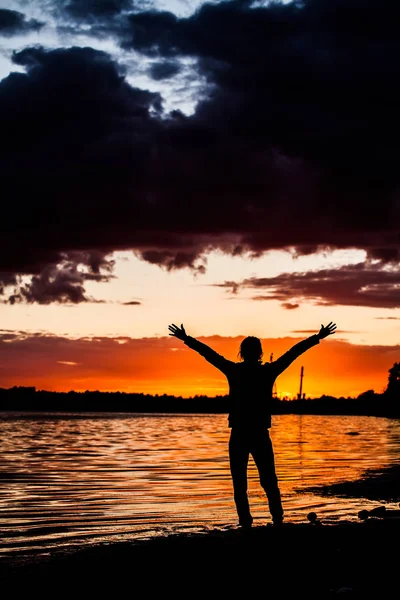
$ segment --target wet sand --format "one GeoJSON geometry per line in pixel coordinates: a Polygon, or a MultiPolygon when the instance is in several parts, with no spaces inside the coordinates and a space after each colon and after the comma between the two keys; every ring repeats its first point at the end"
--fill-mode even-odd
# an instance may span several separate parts
{"type": "Polygon", "coordinates": [[[279,529],[269,525],[244,530],[237,528],[192,534],[178,534],[146,541],[124,542],[79,550],[65,555],[57,554],[33,563],[0,561],[0,579],[3,589],[9,590],[8,595],[34,593],[44,597],[57,595],[79,597],[155,596],[167,594],[179,598],[204,595],[221,598],[240,595],[248,597],[254,595],[272,598],[304,597],[309,598],[390,598],[398,594],[400,573],[398,548],[400,536],[400,510],[386,510],[384,503],[396,500],[400,478],[398,467],[357,482],[341,483],[338,491],[334,486],[324,488],[325,494],[352,495],[382,501],[381,512],[365,514],[356,521],[341,521],[327,524],[312,520],[302,524],[291,524],[290,520],[279,529]]]}

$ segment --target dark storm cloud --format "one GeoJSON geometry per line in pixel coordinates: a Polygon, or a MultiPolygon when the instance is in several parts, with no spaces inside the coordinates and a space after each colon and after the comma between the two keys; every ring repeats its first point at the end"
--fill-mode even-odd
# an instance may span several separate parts
{"type": "Polygon", "coordinates": [[[18,284],[17,283],[17,277],[15,274],[11,273],[1,273],[0,271],[0,295],[4,294],[5,290],[5,287],[18,284]]]}
{"type": "Polygon", "coordinates": [[[59,254],[57,262],[37,264],[30,270],[36,272],[27,284],[20,276],[9,277],[0,275],[1,293],[5,293],[4,286],[13,286],[14,291],[8,295],[7,302],[14,304],[20,302],[44,304],[48,304],[57,302],[61,303],[66,302],[75,304],[83,302],[100,302],[86,295],[84,287],[86,281],[106,282],[113,278],[112,271],[114,264],[114,260],[108,260],[99,251],[85,252],[75,252],[59,254]]]}
{"type": "Polygon", "coordinates": [[[48,266],[37,276],[33,276],[30,285],[20,285],[17,292],[9,297],[9,302],[12,304],[19,301],[25,301],[29,303],[36,302],[40,304],[48,304],[56,301],[78,303],[86,301],[83,285],[84,279],[78,274],[76,269],[60,269],[56,266],[48,266]]]}
{"type": "Polygon", "coordinates": [[[88,35],[98,39],[108,39],[121,36],[127,27],[126,22],[126,14],[130,14],[148,9],[153,0],[49,0],[52,2],[51,11],[56,23],[57,31],[63,35],[71,35],[76,37],[82,34],[86,39],[88,35]]]}
{"type": "MultiPolygon", "coordinates": [[[[100,4],[103,32],[107,21],[114,36],[118,30],[123,47],[141,52],[165,67],[155,67],[156,79],[166,66],[187,57],[197,60],[197,72],[207,83],[194,113],[188,117],[178,111],[165,115],[161,95],[129,85],[123,72],[107,54],[88,48],[57,49],[29,48],[14,54],[14,61],[25,68],[27,73],[14,73],[0,82],[0,192],[5,206],[0,239],[0,270],[8,279],[16,275],[34,275],[44,287],[54,281],[46,269],[62,268],[62,253],[99,250],[105,257],[115,250],[132,249],[139,257],[168,269],[189,267],[204,272],[207,252],[217,247],[233,255],[248,252],[258,255],[270,249],[289,249],[300,254],[333,248],[361,248],[378,261],[397,264],[400,259],[400,169],[399,70],[400,41],[397,30],[400,4],[386,0],[309,0],[304,2],[253,8],[248,2],[238,1],[204,5],[190,17],[181,19],[167,12],[138,12],[116,18],[100,4]]],[[[353,284],[354,302],[367,301],[378,307],[380,291],[364,293],[353,284]]],[[[72,301],[86,298],[83,287],[52,297],[72,301]]],[[[68,3],[70,14],[81,9],[93,15],[95,3],[68,3]]],[[[344,296],[338,303],[352,303],[351,289],[343,284],[344,296]]],[[[15,298],[30,298],[29,283],[26,294],[15,292],[15,298]]],[[[282,301],[297,304],[283,294],[282,301]]],[[[126,7],[117,2],[115,12],[126,7]]],[[[387,274],[376,274],[386,283],[387,274]]]]}
{"type": "Polygon", "coordinates": [[[1,164],[0,168],[4,215],[0,245],[0,271],[5,285],[12,283],[13,275],[34,275],[32,282],[19,288],[9,299],[13,302],[24,299],[31,302],[72,301],[85,301],[84,282],[96,276],[107,277],[114,264],[104,256],[114,249],[121,234],[121,223],[125,218],[127,231],[122,236],[124,247],[138,225],[133,223],[135,215],[134,205],[127,196],[131,186],[134,195],[135,185],[144,188],[142,171],[150,152],[149,139],[155,126],[150,112],[161,111],[160,95],[130,87],[107,55],[89,48],[77,48],[47,52],[41,48],[30,48],[14,54],[14,62],[27,67],[28,74],[14,73],[0,82],[0,120],[2,139],[0,150],[1,164]],[[124,213],[116,214],[112,208],[113,202],[124,209],[124,213]],[[87,273],[78,272],[78,264],[89,267],[87,273]]]}
{"type": "MultiPolygon", "coordinates": [[[[398,140],[400,129],[397,107],[400,100],[398,87],[400,44],[395,25],[400,16],[400,5],[394,1],[362,0],[309,0],[302,3],[274,4],[252,9],[251,2],[240,1],[204,5],[189,18],[181,19],[170,13],[156,11],[130,15],[131,37],[123,43],[153,57],[187,55],[198,58],[198,69],[210,84],[210,97],[198,106],[196,118],[235,138],[235,144],[246,144],[262,153],[277,149],[285,155],[307,162],[311,170],[315,169],[317,180],[310,183],[312,198],[304,198],[300,189],[297,199],[287,198],[283,209],[288,213],[288,226],[303,208],[302,224],[312,215],[313,203],[318,226],[323,228],[322,237],[329,238],[325,230],[329,227],[333,234],[329,243],[340,244],[339,223],[346,239],[351,229],[359,233],[373,223],[380,223],[384,241],[382,252],[398,254],[399,236],[388,224],[391,218],[400,217],[398,168],[400,156],[398,140]]],[[[261,200],[252,196],[261,217],[266,215],[267,205],[275,211],[274,198],[278,195],[274,189],[261,200]]],[[[264,247],[266,237],[249,234],[250,243],[264,247]]],[[[287,176],[292,176],[289,164],[287,176]]]]}
{"type": "Polygon", "coordinates": [[[111,17],[125,10],[132,9],[135,3],[131,0],[65,0],[62,5],[65,11],[72,16],[79,19],[81,18],[100,17],[111,17]]]}
{"type": "Polygon", "coordinates": [[[43,27],[44,23],[38,21],[34,19],[27,19],[25,15],[17,11],[5,9],[0,9],[0,37],[3,36],[10,37],[15,35],[19,35],[39,30],[43,27]]]}
{"type": "Polygon", "coordinates": [[[297,308],[302,301],[310,301],[316,305],[328,306],[333,305],[361,306],[379,308],[400,308],[400,271],[399,267],[389,268],[385,267],[381,264],[360,263],[353,265],[348,265],[336,269],[294,273],[284,273],[274,277],[257,278],[255,277],[246,279],[241,282],[227,282],[216,285],[227,289],[236,294],[242,289],[258,290],[265,293],[258,294],[251,299],[256,301],[277,300],[281,302],[283,307],[289,309],[297,308]]]}
{"type": "MultiPolygon", "coordinates": [[[[78,257],[74,252],[73,255],[59,264],[49,264],[43,267],[38,275],[33,275],[29,284],[21,282],[15,285],[16,291],[8,297],[11,304],[23,301],[29,303],[48,304],[56,302],[67,302],[76,304],[95,300],[88,297],[85,293],[84,284],[88,281],[109,281],[113,276],[108,273],[100,273],[100,264],[96,261],[89,260],[89,273],[78,269],[78,264],[88,263],[87,259],[80,252],[78,257]]],[[[102,266],[107,271],[111,270],[111,265],[106,263],[102,266]]]]}
{"type": "Polygon", "coordinates": [[[209,100],[202,103],[197,112],[203,118],[260,146],[262,150],[275,145],[286,153],[297,157],[317,160],[317,164],[338,168],[349,167],[365,174],[365,162],[369,160],[386,171],[398,164],[399,155],[397,142],[399,123],[397,112],[400,40],[395,25],[400,16],[400,6],[393,0],[307,0],[301,4],[294,2],[287,4],[274,3],[266,7],[252,8],[250,2],[238,0],[204,5],[189,18],[180,19],[171,13],[154,11],[130,15],[131,38],[122,43],[150,56],[175,56],[186,55],[198,58],[200,71],[213,86],[209,100]]]}
{"type": "Polygon", "coordinates": [[[151,78],[155,80],[161,80],[166,79],[172,77],[176,75],[181,71],[181,67],[177,61],[163,61],[161,62],[156,62],[151,65],[148,72],[151,78]]]}

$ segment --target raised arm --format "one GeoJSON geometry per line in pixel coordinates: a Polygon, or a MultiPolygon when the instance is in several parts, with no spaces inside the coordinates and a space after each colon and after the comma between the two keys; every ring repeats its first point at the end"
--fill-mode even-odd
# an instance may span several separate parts
{"type": "Polygon", "coordinates": [[[283,372],[293,361],[310,348],[318,344],[323,339],[336,332],[336,324],[330,322],[327,326],[321,325],[319,332],[297,343],[288,351],[280,357],[273,363],[272,363],[277,375],[283,372]]]}
{"type": "Polygon", "coordinates": [[[319,339],[323,339],[332,334],[335,333],[337,326],[332,322],[331,322],[326,326],[322,325],[318,334],[319,339]]]}
{"type": "Polygon", "coordinates": [[[192,337],[187,334],[182,323],[180,327],[172,323],[168,328],[170,332],[169,335],[176,337],[181,340],[190,348],[196,351],[202,356],[211,364],[226,374],[230,365],[235,364],[216,352],[207,345],[192,337]]]}
{"type": "Polygon", "coordinates": [[[180,328],[176,324],[172,324],[168,326],[169,331],[170,331],[169,335],[172,336],[176,337],[181,340],[184,341],[186,340],[188,336],[182,323],[180,328]]]}

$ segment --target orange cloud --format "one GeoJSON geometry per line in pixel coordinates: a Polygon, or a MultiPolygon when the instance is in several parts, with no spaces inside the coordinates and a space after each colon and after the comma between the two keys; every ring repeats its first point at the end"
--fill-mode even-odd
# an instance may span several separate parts
{"type": "MultiPolygon", "coordinates": [[[[201,357],[178,340],[173,337],[132,339],[128,337],[114,338],[105,337],[72,339],[50,335],[20,333],[0,334],[0,386],[6,388],[14,386],[34,386],[38,389],[61,391],[82,391],[89,390],[135,392],[153,394],[172,394],[187,397],[198,395],[225,395],[228,389],[225,377],[201,357]]],[[[277,379],[277,394],[295,396],[299,390],[300,370],[304,366],[303,391],[307,397],[318,397],[324,394],[339,397],[354,397],[371,388],[379,394],[386,387],[389,368],[400,359],[400,346],[359,346],[334,338],[329,338],[300,357],[277,379]]],[[[200,339],[231,360],[237,360],[237,354],[242,337],[228,338],[217,336],[200,339]]],[[[269,361],[271,353],[277,358],[301,338],[263,339],[264,360],[269,361]]]]}

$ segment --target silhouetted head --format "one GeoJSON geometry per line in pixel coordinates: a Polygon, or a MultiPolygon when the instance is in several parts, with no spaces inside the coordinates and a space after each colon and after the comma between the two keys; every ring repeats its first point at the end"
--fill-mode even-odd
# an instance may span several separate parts
{"type": "Polygon", "coordinates": [[[259,338],[252,336],[248,336],[241,342],[240,349],[238,355],[243,361],[248,362],[261,362],[263,353],[261,342],[259,338]]]}

